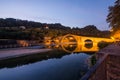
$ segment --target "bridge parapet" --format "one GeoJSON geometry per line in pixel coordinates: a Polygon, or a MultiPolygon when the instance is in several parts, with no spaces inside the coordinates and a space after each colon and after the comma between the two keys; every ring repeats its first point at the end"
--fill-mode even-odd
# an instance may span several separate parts
{"type": "Polygon", "coordinates": [[[119,55],[120,50],[120,46],[112,45],[109,46],[101,50],[99,50],[101,51],[97,53],[99,59],[95,65],[79,80],[120,80],[120,59],[119,61],[120,57],[120,53],[119,55]]]}

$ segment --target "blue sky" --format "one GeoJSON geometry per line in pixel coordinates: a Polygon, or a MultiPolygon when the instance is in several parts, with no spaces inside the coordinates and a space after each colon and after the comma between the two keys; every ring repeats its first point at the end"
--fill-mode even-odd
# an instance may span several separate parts
{"type": "Polygon", "coordinates": [[[29,20],[45,23],[60,23],[66,26],[74,27],[78,27],[81,28],[87,25],[93,25],[97,26],[98,29],[103,30],[108,30],[108,24],[106,22],[106,17],[108,13],[108,7],[112,5],[113,5],[115,0],[0,0],[0,18],[13,18],[29,20]]]}

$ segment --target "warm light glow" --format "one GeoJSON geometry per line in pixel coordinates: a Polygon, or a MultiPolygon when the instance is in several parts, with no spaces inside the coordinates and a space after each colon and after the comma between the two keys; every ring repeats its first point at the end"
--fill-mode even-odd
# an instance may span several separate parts
{"type": "Polygon", "coordinates": [[[113,29],[110,29],[110,32],[113,32],[113,29]]]}
{"type": "Polygon", "coordinates": [[[112,36],[111,35],[111,39],[115,41],[114,37],[112,36]]]}

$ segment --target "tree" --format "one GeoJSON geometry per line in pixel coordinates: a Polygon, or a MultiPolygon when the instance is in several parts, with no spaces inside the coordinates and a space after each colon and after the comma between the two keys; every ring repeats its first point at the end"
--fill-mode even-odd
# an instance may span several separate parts
{"type": "Polygon", "coordinates": [[[109,13],[107,17],[107,22],[108,22],[110,27],[112,28],[114,32],[120,29],[120,0],[116,0],[115,3],[115,5],[114,6],[110,6],[109,9],[109,13]]]}
{"type": "Polygon", "coordinates": [[[107,17],[107,21],[112,29],[113,30],[112,33],[112,37],[116,40],[120,40],[120,0],[116,0],[115,3],[115,5],[114,6],[110,6],[109,9],[109,13],[107,17]]]}

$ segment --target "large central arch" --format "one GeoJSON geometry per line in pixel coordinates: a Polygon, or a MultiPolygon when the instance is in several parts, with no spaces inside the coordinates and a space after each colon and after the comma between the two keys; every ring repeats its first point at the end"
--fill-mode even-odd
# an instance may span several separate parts
{"type": "Polygon", "coordinates": [[[78,39],[78,36],[70,34],[66,34],[68,35],[63,36],[60,42],[62,49],[68,52],[74,52],[78,46],[78,42],[80,41],[77,41],[81,38],[78,39]]]}
{"type": "Polygon", "coordinates": [[[64,36],[63,36],[61,40],[60,41],[61,44],[73,43],[77,42],[75,43],[78,43],[78,39],[76,38],[77,36],[76,35],[68,34],[64,36]]]}

